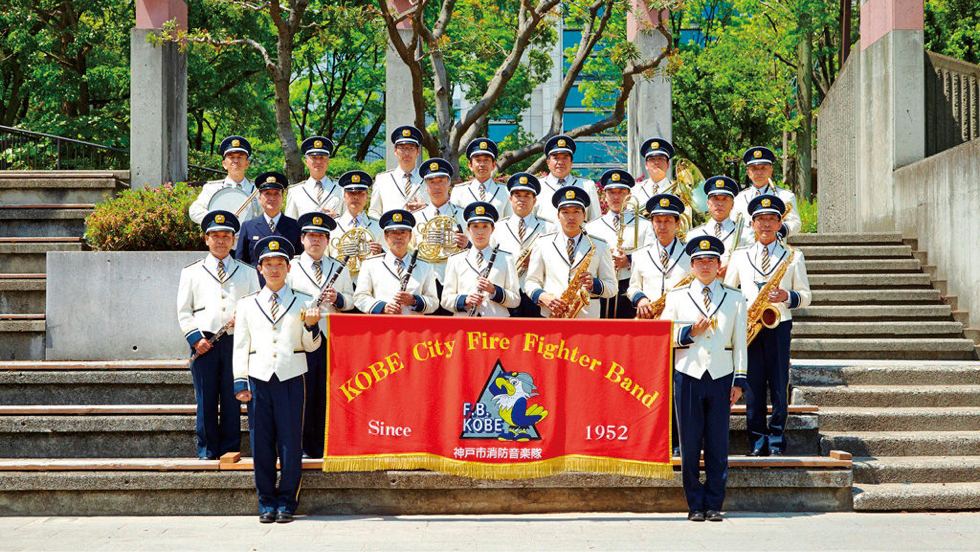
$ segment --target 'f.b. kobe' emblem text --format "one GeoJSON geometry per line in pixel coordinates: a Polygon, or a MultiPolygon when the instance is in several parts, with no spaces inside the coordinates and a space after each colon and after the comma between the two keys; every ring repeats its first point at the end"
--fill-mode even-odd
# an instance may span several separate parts
{"type": "Polygon", "coordinates": [[[480,439],[497,439],[503,441],[518,441],[523,442],[542,439],[535,425],[547,418],[548,412],[539,404],[531,404],[532,398],[538,395],[533,378],[528,372],[506,372],[498,360],[482,390],[480,397],[476,403],[463,403],[463,430],[459,438],[480,439]]]}

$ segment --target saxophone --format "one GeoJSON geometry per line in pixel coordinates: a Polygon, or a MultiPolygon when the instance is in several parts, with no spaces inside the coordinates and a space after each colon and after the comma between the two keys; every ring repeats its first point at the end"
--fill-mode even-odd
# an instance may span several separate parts
{"type": "MultiPolygon", "coordinates": [[[[659,319],[663,312],[665,305],[667,294],[671,291],[675,290],[692,283],[695,278],[695,275],[692,269],[692,272],[688,274],[673,287],[665,292],[661,297],[651,304],[651,308],[655,310],[650,319],[659,319]]],[[[636,317],[639,320],[641,318],[638,313],[636,317]]]]}
{"type": "Polygon", "coordinates": [[[790,250],[790,255],[778,268],[766,284],[761,288],[757,297],[748,310],[747,335],[747,344],[751,343],[763,327],[770,329],[774,328],[780,323],[780,316],[778,308],[771,304],[768,298],[770,292],[779,285],[795,256],[796,250],[790,250]]]}
{"type": "Polygon", "coordinates": [[[583,233],[590,243],[590,248],[585,256],[569,279],[569,285],[559,298],[566,304],[566,308],[560,311],[552,311],[550,318],[575,318],[579,312],[589,304],[590,300],[590,293],[584,289],[580,281],[580,277],[588,271],[596,249],[596,246],[592,239],[583,230],[583,233]]]}

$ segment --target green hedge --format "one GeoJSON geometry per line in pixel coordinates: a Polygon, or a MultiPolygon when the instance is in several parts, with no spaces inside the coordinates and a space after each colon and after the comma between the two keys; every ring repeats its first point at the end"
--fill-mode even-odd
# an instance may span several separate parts
{"type": "Polygon", "coordinates": [[[797,205],[802,222],[801,233],[816,233],[818,228],[817,205],[816,199],[811,200],[803,198],[798,198],[797,205]]]}
{"type": "Polygon", "coordinates": [[[123,191],[115,198],[96,205],[94,212],[86,218],[85,239],[95,250],[112,251],[206,250],[199,224],[192,223],[187,214],[188,208],[200,192],[199,188],[191,187],[184,183],[179,183],[175,186],[168,184],[155,189],[147,188],[123,191]]]}

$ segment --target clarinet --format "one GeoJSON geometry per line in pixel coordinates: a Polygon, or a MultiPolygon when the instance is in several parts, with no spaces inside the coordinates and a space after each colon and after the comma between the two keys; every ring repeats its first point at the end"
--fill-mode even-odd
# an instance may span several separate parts
{"type": "Polygon", "coordinates": [[[419,248],[416,248],[411,257],[408,268],[402,278],[400,288],[400,292],[405,292],[413,271],[416,265],[419,252],[419,248]]]}
{"type": "MultiPolygon", "coordinates": [[[[207,341],[208,344],[213,346],[214,343],[221,337],[227,333],[234,323],[234,314],[230,321],[225,324],[209,339],[207,341]]],[[[201,355],[195,349],[187,365],[188,369],[193,362],[193,361],[201,355]]]]}
{"type": "MultiPolygon", "coordinates": [[[[492,268],[500,246],[498,244],[493,249],[488,264],[480,274],[480,277],[487,278],[492,268]]],[[[468,311],[468,316],[476,316],[480,305],[482,305],[482,301],[481,303],[472,307],[468,311]]],[[[481,294],[486,301],[487,296],[485,292],[481,292],[481,294]]]]}
{"type": "Polygon", "coordinates": [[[340,261],[340,268],[333,274],[331,278],[326,284],[321,293],[318,297],[314,307],[320,308],[326,298],[327,293],[339,277],[351,255],[345,255],[340,261]]]}

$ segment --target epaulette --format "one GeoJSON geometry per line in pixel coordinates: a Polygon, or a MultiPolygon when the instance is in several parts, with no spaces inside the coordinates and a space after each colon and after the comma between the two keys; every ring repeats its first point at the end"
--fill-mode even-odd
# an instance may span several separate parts
{"type": "Polygon", "coordinates": [[[211,180],[206,182],[205,185],[210,184],[220,184],[224,182],[224,179],[221,179],[217,180],[211,180]]]}
{"type": "Polygon", "coordinates": [[[238,259],[234,259],[234,261],[242,266],[255,269],[254,268],[253,266],[238,259]]]}
{"type": "Polygon", "coordinates": [[[589,233],[589,237],[593,239],[592,240],[601,242],[606,245],[608,245],[608,242],[604,239],[594,235],[590,234],[589,233]]]}
{"type": "Polygon", "coordinates": [[[553,231],[548,233],[540,234],[540,238],[541,236],[542,238],[552,236],[557,235],[558,232],[557,231],[553,231]]]}
{"type": "Polygon", "coordinates": [[[741,293],[741,290],[738,288],[734,288],[736,287],[729,286],[723,283],[719,284],[724,288],[741,293]]]}
{"type": "Polygon", "coordinates": [[[309,299],[313,299],[313,296],[309,295],[305,293],[299,292],[295,290],[293,290],[294,295],[298,296],[301,300],[304,298],[309,299]]]}
{"type": "Polygon", "coordinates": [[[459,251],[450,255],[450,257],[454,257],[465,253],[468,252],[468,249],[463,249],[459,251]]]}
{"type": "Polygon", "coordinates": [[[254,295],[257,295],[261,290],[242,296],[239,300],[244,299],[248,297],[250,297],[254,295]]]}
{"type": "Polygon", "coordinates": [[[184,268],[188,268],[195,265],[199,263],[203,263],[204,261],[204,259],[199,259],[185,266],[184,268]]]}
{"type": "Polygon", "coordinates": [[[378,254],[365,257],[364,261],[384,257],[384,253],[380,253],[378,254]]]}

